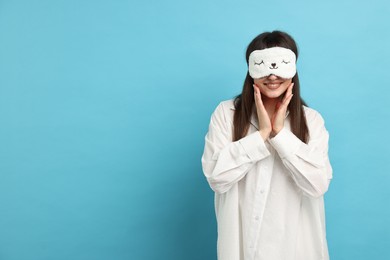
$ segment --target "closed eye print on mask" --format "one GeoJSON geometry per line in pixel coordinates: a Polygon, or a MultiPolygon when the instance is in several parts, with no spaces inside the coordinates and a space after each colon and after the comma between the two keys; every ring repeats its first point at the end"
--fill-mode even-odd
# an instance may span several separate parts
{"type": "Polygon", "coordinates": [[[289,63],[291,62],[289,61],[287,61],[287,62],[283,60],[282,63],[288,64],[289,63]]]}
{"type": "Polygon", "coordinates": [[[259,63],[254,62],[254,65],[260,65],[265,63],[262,61],[259,63]]]}

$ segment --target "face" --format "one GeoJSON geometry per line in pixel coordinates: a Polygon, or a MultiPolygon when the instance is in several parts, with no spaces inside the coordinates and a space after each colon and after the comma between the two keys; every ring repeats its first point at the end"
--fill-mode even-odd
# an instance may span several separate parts
{"type": "Polygon", "coordinates": [[[284,93],[292,82],[292,78],[288,79],[285,79],[271,74],[271,75],[264,77],[256,79],[254,79],[254,83],[258,86],[262,95],[269,98],[277,98],[284,94],[284,93]]]}

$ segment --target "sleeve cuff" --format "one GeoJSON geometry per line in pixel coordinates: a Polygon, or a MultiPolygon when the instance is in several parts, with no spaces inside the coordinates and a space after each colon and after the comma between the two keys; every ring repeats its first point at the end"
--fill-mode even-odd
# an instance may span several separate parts
{"type": "Polygon", "coordinates": [[[267,148],[259,132],[257,131],[239,140],[239,142],[251,160],[256,161],[260,160],[270,155],[270,153],[267,148]]]}
{"type": "Polygon", "coordinates": [[[278,153],[281,158],[285,158],[292,154],[294,154],[299,148],[302,143],[303,142],[290,131],[285,128],[283,128],[277,135],[269,140],[270,143],[275,149],[278,153]]]}

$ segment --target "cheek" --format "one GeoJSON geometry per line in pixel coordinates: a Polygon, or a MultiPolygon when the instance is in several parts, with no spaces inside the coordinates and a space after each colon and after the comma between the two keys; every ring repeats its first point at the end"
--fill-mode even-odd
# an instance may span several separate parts
{"type": "Polygon", "coordinates": [[[263,78],[257,78],[259,79],[254,79],[254,83],[257,85],[259,85],[264,84],[262,83],[266,80],[263,78]]]}
{"type": "Polygon", "coordinates": [[[292,79],[288,80],[282,83],[284,84],[282,84],[285,88],[289,88],[287,87],[292,83],[292,79]]]}
{"type": "Polygon", "coordinates": [[[287,81],[283,82],[281,86],[280,91],[283,93],[287,90],[291,82],[292,81],[287,81]]]}

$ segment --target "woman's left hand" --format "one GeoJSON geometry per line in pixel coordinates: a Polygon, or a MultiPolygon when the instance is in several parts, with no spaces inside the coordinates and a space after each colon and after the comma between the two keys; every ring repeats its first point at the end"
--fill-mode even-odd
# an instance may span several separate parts
{"type": "Polygon", "coordinates": [[[283,129],[284,125],[285,116],[287,111],[287,109],[293,95],[292,90],[294,83],[291,83],[289,87],[288,87],[284,96],[283,100],[278,102],[275,111],[271,120],[272,124],[272,131],[271,136],[275,136],[276,135],[283,129]]]}

